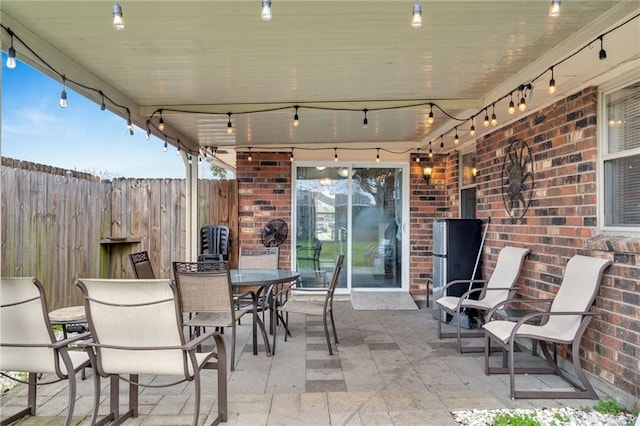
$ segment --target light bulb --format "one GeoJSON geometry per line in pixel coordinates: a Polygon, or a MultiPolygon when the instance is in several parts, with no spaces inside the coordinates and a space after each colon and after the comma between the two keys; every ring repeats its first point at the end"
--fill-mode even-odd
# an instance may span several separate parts
{"type": "MultiPolygon", "coordinates": [[[[369,110],[365,109],[364,108],[363,113],[364,113],[363,126],[361,126],[365,129],[368,128],[368,124],[367,111],[369,110]]],[[[337,158],[336,156],[336,160],[337,162],[337,158]]]]}
{"type": "Polygon", "coordinates": [[[68,105],[67,100],[67,93],[65,89],[63,87],[60,97],[60,101],[59,103],[61,108],[67,108],[68,105]]]}
{"type": "Polygon", "coordinates": [[[416,1],[413,6],[412,17],[411,24],[412,28],[420,28],[422,25],[422,20],[421,16],[422,12],[421,4],[420,3],[416,1]]]}
{"type": "Polygon", "coordinates": [[[167,152],[168,150],[168,144],[165,140],[163,147],[163,152],[167,152]]]}
{"type": "Polygon", "coordinates": [[[551,17],[556,18],[560,16],[560,9],[561,1],[559,0],[551,0],[551,5],[548,13],[549,17],[551,17]]]}
{"type": "Polygon", "coordinates": [[[117,0],[114,3],[112,11],[113,11],[113,28],[117,30],[122,30],[125,28],[125,24],[123,14],[122,7],[118,4],[117,0]]]}
{"type": "Polygon", "coordinates": [[[161,114],[158,124],[158,128],[160,131],[164,131],[165,127],[164,121],[161,114]]]}
{"type": "Polygon", "coordinates": [[[548,93],[551,95],[555,93],[556,91],[555,79],[554,78],[550,78],[552,79],[549,81],[548,93]]]}
{"type": "Polygon", "coordinates": [[[298,108],[300,107],[296,106],[295,107],[295,112],[294,116],[293,125],[294,127],[298,127],[299,123],[298,108]]]}
{"type": "Polygon", "coordinates": [[[475,125],[473,123],[470,128],[469,135],[472,137],[474,137],[476,133],[475,125]]]}
{"type": "Polygon", "coordinates": [[[14,69],[16,66],[16,53],[14,48],[13,47],[13,41],[12,44],[10,48],[8,49],[8,53],[6,63],[6,67],[9,69],[14,69]]]}
{"type": "Polygon", "coordinates": [[[526,109],[526,101],[524,96],[522,96],[518,105],[518,107],[519,111],[524,112],[526,109]]]}
{"type": "Polygon", "coordinates": [[[376,162],[380,162],[380,156],[379,154],[380,148],[377,148],[376,162]]]}
{"type": "Polygon", "coordinates": [[[428,116],[427,123],[429,124],[433,124],[434,120],[433,108],[432,105],[428,116]]]}
{"type": "Polygon", "coordinates": [[[486,127],[488,127],[490,123],[489,118],[486,112],[485,115],[483,122],[483,126],[486,127]]]}
{"type": "Polygon", "coordinates": [[[262,0],[262,6],[261,19],[264,21],[270,21],[272,18],[271,4],[271,0],[262,0]]]}
{"type": "Polygon", "coordinates": [[[233,132],[233,127],[231,121],[231,113],[227,113],[228,117],[227,130],[227,134],[232,134],[233,132]]]}
{"type": "Polygon", "coordinates": [[[133,127],[131,119],[128,119],[127,122],[127,130],[128,130],[130,135],[134,135],[134,127],[133,127]]]}
{"type": "Polygon", "coordinates": [[[181,151],[179,144],[177,147],[176,154],[176,155],[180,155],[181,151]]]}
{"type": "Polygon", "coordinates": [[[492,126],[496,127],[498,123],[497,118],[495,113],[492,113],[491,120],[490,122],[492,126]]]}
{"type": "Polygon", "coordinates": [[[454,144],[458,144],[459,142],[459,137],[457,131],[457,130],[456,128],[454,139],[454,144]]]}

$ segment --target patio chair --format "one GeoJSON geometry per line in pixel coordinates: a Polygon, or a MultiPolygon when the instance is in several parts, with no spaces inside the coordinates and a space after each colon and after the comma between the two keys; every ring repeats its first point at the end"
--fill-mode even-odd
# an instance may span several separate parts
{"type": "Polygon", "coordinates": [[[304,261],[311,262],[314,271],[320,271],[320,256],[322,248],[323,243],[318,238],[314,238],[310,245],[303,245],[298,247],[297,250],[298,255],[297,258],[298,261],[304,261]]]}
{"type": "MultiPolygon", "coordinates": [[[[201,329],[230,327],[232,331],[231,358],[231,371],[235,371],[236,324],[243,315],[253,313],[253,306],[241,307],[235,310],[231,281],[228,268],[228,262],[173,262],[173,267],[175,282],[178,292],[179,306],[184,318],[183,325],[190,328],[194,328],[197,335],[201,329]]],[[[255,340],[257,327],[254,317],[253,329],[255,340]]]]}
{"type": "MultiPolygon", "coordinates": [[[[485,374],[498,373],[509,373],[511,398],[574,398],[597,399],[597,394],[589,382],[581,366],[579,348],[582,337],[591,319],[597,313],[589,310],[596,296],[604,270],[613,262],[609,260],[578,255],[574,255],[567,264],[564,277],[556,295],[553,299],[527,299],[526,303],[544,303],[550,305],[547,311],[530,313],[517,321],[491,320],[484,325],[485,335],[485,374]],[[578,390],[515,390],[515,373],[536,374],[557,374],[578,390]],[[514,356],[517,338],[525,338],[537,341],[541,348],[549,367],[541,368],[515,367],[514,356]],[[549,351],[549,344],[563,344],[572,346],[572,360],[577,380],[562,372],[549,351]],[[507,366],[491,367],[489,363],[490,345],[493,340],[507,352],[507,366]]],[[[513,299],[502,305],[524,301],[513,299]]],[[[489,314],[490,318],[500,306],[496,306],[489,314]]]]}
{"type": "Polygon", "coordinates": [[[458,353],[469,352],[482,352],[483,347],[463,347],[461,337],[484,337],[484,331],[480,329],[473,331],[461,332],[461,313],[466,309],[472,309],[486,313],[500,303],[511,298],[515,292],[515,284],[520,272],[525,258],[530,251],[529,249],[506,246],[501,250],[493,272],[489,280],[456,280],[449,283],[444,287],[443,294],[446,294],[446,288],[468,282],[470,289],[460,297],[452,296],[444,296],[435,301],[438,307],[438,318],[443,319],[443,311],[455,318],[456,332],[442,332],[442,320],[438,321],[438,338],[457,337],[458,353]],[[470,288],[480,283],[481,287],[470,288]]]}
{"type": "Polygon", "coordinates": [[[155,277],[151,263],[147,251],[143,251],[141,252],[128,254],[134,273],[136,279],[154,279],[155,277]]]}
{"type": "MultiPolygon", "coordinates": [[[[238,269],[278,269],[279,265],[279,247],[247,248],[241,247],[239,252],[238,269]]],[[[248,287],[243,289],[244,293],[235,295],[237,308],[246,307],[249,303],[253,304],[253,297],[257,302],[256,308],[258,312],[262,312],[264,321],[264,312],[269,309],[267,301],[267,294],[259,294],[262,289],[250,288],[248,287]]],[[[272,290],[270,287],[266,292],[270,295],[272,290]]]]}
{"type": "MultiPolygon", "coordinates": [[[[345,255],[341,254],[337,256],[333,274],[330,284],[328,288],[297,288],[294,286],[289,286],[273,296],[281,303],[274,304],[274,308],[272,314],[272,323],[275,323],[274,319],[278,317],[278,312],[283,312],[287,315],[283,322],[288,330],[288,313],[295,313],[307,315],[322,316],[324,329],[330,355],[333,355],[332,347],[327,322],[327,317],[330,317],[335,343],[339,343],[334,320],[333,309],[333,300],[335,291],[343,264],[345,255]],[[325,294],[323,303],[309,301],[295,300],[287,295],[292,291],[299,293],[305,293],[325,294]]],[[[275,354],[275,350],[277,337],[277,327],[274,327],[272,353],[275,354]]],[[[287,333],[285,333],[285,342],[287,338],[287,333]]]]}
{"type": "Polygon", "coordinates": [[[37,386],[55,383],[64,380],[68,380],[68,399],[65,425],[71,425],[76,399],[76,384],[75,373],[90,365],[89,357],[85,351],[70,350],[69,344],[89,337],[89,333],[80,334],[73,337],[57,341],[54,335],[47,313],[47,308],[43,286],[35,277],[1,277],[0,282],[0,353],[0,374],[8,378],[28,385],[27,407],[4,419],[0,424],[7,425],[27,415],[36,416],[36,402],[37,386]],[[28,382],[13,378],[5,373],[12,371],[28,373],[28,382]],[[52,381],[38,382],[43,372],[57,376],[52,381]]]}
{"type": "Polygon", "coordinates": [[[201,399],[201,369],[217,369],[218,414],[213,424],[227,420],[227,391],[226,350],[223,337],[212,330],[188,342],[185,342],[176,288],[168,279],[146,280],[105,279],[82,279],[75,281],[84,294],[86,313],[93,339],[84,345],[95,367],[94,395],[91,424],[102,424],[113,421],[119,424],[127,419],[138,417],[138,387],[159,387],[172,386],[186,381],[194,383],[195,389],[193,425],[198,424],[201,399]],[[98,420],[98,411],[101,400],[100,377],[110,379],[110,413],[98,420]],[[128,412],[119,414],[119,379],[129,383],[129,397],[128,412]],[[155,380],[148,384],[141,383],[139,375],[159,375],[176,377],[170,383],[160,384],[155,380]],[[207,341],[214,345],[211,351],[197,353],[197,348],[207,341]]]}
{"type": "Polygon", "coordinates": [[[205,225],[200,228],[199,253],[198,261],[211,261],[228,260],[230,248],[230,230],[228,226],[224,225],[205,225]]]}

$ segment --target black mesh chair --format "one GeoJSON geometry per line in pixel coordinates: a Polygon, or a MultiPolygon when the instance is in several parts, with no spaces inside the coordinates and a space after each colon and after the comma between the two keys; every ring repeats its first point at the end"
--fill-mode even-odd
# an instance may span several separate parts
{"type": "Polygon", "coordinates": [[[154,279],[155,276],[147,251],[141,252],[128,254],[130,259],[136,279],[154,279]]]}
{"type": "Polygon", "coordinates": [[[230,245],[230,231],[228,226],[224,225],[205,225],[200,228],[199,254],[198,261],[217,261],[228,260],[230,245]]]}

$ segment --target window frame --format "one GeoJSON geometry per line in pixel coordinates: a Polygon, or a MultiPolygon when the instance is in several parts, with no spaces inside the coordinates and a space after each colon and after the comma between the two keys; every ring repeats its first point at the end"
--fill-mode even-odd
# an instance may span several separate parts
{"type": "Polygon", "coordinates": [[[597,170],[597,225],[599,232],[610,234],[614,233],[617,234],[636,236],[640,235],[640,227],[634,224],[627,226],[614,226],[606,224],[606,215],[605,210],[607,199],[605,180],[605,163],[609,161],[640,155],[640,148],[635,148],[627,150],[609,153],[607,97],[608,96],[632,84],[640,82],[640,78],[636,72],[633,72],[613,80],[599,87],[598,93],[597,124],[598,158],[596,172],[597,170]]]}

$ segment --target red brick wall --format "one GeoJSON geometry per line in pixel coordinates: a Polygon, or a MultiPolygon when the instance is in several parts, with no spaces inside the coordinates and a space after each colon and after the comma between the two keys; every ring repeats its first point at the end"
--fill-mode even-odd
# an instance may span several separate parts
{"type": "MultiPolygon", "coordinates": [[[[237,171],[239,207],[239,247],[264,247],[261,241],[261,231],[270,220],[278,218],[283,220],[291,227],[292,182],[291,173],[290,153],[262,152],[258,153],[252,152],[253,161],[249,161],[246,153],[238,154],[236,162],[237,171]]],[[[291,258],[291,237],[293,229],[289,228],[289,235],[284,243],[280,247],[280,268],[286,268],[290,266],[291,258]]]]}
{"type": "MultiPolygon", "coordinates": [[[[557,290],[562,279],[566,263],[571,256],[580,254],[611,259],[615,262],[605,273],[595,304],[599,315],[590,323],[581,347],[584,368],[630,396],[631,403],[637,406],[640,393],[640,238],[598,235],[596,213],[596,175],[597,153],[596,123],[597,113],[597,88],[588,88],[479,139],[476,144],[477,170],[477,218],[492,218],[486,240],[483,272],[486,277],[490,275],[501,247],[508,244],[528,247],[533,251],[525,262],[520,281],[529,297],[551,297],[557,290]],[[514,222],[505,211],[500,187],[503,157],[510,141],[524,139],[534,155],[535,190],[531,206],[523,219],[514,222]]],[[[418,178],[419,169],[412,166],[411,217],[411,267],[412,293],[422,292],[419,283],[422,278],[430,275],[431,261],[415,259],[424,255],[431,243],[430,223],[434,217],[458,217],[458,194],[457,153],[452,153],[450,161],[436,160],[437,164],[444,166],[432,185],[426,187],[418,178]],[[447,183],[440,181],[444,176],[447,183]]]]}

